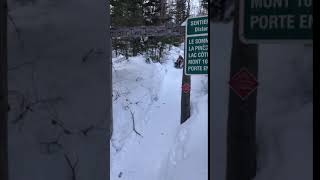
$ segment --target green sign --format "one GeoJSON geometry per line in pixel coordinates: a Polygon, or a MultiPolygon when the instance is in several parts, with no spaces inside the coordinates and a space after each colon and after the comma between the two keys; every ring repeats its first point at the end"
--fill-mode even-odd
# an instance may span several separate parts
{"type": "Polygon", "coordinates": [[[302,41],[311,42],[313,38],[313,0],[240,0],[240,39],[246,43],[273,42],[281,42],[291,40],[297,40],[302,41]]]}
{"type": "Polygon", "coordinates": [[[185,52],[185,74],[187,75],[198,74],[208,74],[208,56],[209,58],[208,49],[208,18],[207,16],[205,17],[200,17],[190,18],[187,20],[186,33],[186,40],[185,45],[186,43],[185,52]]]}
{"type": "Polygon", "coordinates": [[[207,34],[208,32],[208,17],[197,17],[195,18],[189,18],[187,21],[187,35],[192,35],[203,34],[207,34]]]}

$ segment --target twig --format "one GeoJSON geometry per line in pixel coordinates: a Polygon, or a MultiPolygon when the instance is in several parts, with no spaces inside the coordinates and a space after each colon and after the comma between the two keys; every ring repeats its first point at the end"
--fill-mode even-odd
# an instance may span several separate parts
{"type": "Polygon", "coordinates": [[[67,154],[64,154],[65,159],[67,163],[70,168],[72,175],[71,177],[73,177],[70,179],[75,180],[77,179],[77,170],[76,170],[78,166],[79,160],[77,156],[76,155],[76,160],[73,164],[71,161],[71,160],[67,154]]]}
{"type": "Polygon", "coordinates": [[[136,129],[135,125],[135,121],[134,114],[130,108],[131,117],[133,125],[133,131],[138,135],[141,137],[143,137],[136,129]]]}

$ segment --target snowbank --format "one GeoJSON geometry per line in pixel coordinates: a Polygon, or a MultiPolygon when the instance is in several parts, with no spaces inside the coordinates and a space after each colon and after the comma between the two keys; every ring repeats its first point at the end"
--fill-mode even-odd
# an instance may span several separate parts
{"type": "Polygon", "coordinates": [[[200,180],[204,180],[208,179],[208,95],[201,95],[203,96],[193,97],[191,117],[179,129],[177,133],[173,147],[169,154],[168,159],[165,163],[162,176],[159,180],[175,180],[179,179],[190,180],[198,179],[200,180]]]}

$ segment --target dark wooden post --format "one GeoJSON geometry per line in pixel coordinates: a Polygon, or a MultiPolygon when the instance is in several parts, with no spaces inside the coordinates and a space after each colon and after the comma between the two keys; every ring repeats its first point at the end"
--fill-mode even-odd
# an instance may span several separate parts
{"type": "MultiPolygon", "coordinates": [[[[190,102],[190,90],[189,93],[182,92],[184,91],[182,89],[181,104],[181,124],[185,122],[189,117],[190,119],[190,109],[191,111],[190,102]]],[[[187,75],[183,74],[185,73],[183,71],[182,84],[183,86],[186,82],[187,83],[191,86],[191,77],[187,75]]]]}
{"type": "Polygon", "coordinates": [[[8,107],[8,95],[7,70],[8,72],[7,65],[7,4],[6,0],[0,0],[0,56],[0,179],[3,180],[8,180],[8,160],[7,153],[8,155],[7,144],[7,129],[8,107]]]}
{"type": "MultiPolygon", "coordinates": [[[[256,109],[257,91],[255,91],[244,100],[243,100],[230,89],[228,123],[227,148],[227,169],[226,180],[250,180],[255,176],[256,170],[256,127],[256,109]]],[[[239,1],[235,1],[235,11],[233,33],[233,42],[231,62],[231,67],[230,78],[238,72],[239,72],[241,68],[247,68],[251,74],[257,77],[258,67],[258,50],[257,45],[248,45],[241,42],[239,38],[239,1]]]]}
{"type": "MultiPolygon", "coordinates": [[[[187,93],[182,90],[182,87],[181,89],[182,94],[181,97],[181,124],[183,124],[189,117],[190,119],[190,109],[191,111],[190,102],[190,91],[187,93]]],[[[191,88],[191,76],[185,74],[185,68],[186,64],[184,60],[183,67],[182,84],[181,88],[184,84],[189,84],[191,88]]],[[[186,51],[185,47],[184,49],[184,53],[186,51]]],[[[187,43],[186,41],[185,39],[185,43],[187,43]]],[[[185,56],[184,59],[186,58],[185,56]]]]}

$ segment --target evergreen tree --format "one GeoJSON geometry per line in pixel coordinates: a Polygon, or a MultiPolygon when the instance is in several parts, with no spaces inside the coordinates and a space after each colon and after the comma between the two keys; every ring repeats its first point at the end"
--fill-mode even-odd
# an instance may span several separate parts
{"type": "MultiPolygon", "coordinates": [[[[172,19],[169,14],[170,12],[166,0],[150,0],[145,2],[144,7],[145,24],[149,26],[149,25],[156,26],[164,25],[172,21],[172,19]]],[[[150,57],[153,61],[159,62],[161,58],[163,55],[165,48],[168,44],[170,45],[174,42],[176,38],[170,37],[149,37],[145,44],[146,51],[147,51],[150,57]]]]}
{"type": "Polygon", "coordinates": [[[186,19],[189,15],[188,13],[187,15],[187,0],[176,0],[175,13],[175,20],[176,24],[182,24],[186,19]]]}
{"type": "MultiPolygon", "coordinates": [[[[144,25],[143,4],[145,0],[112,0],[110,1],[111,5],[111,26],[114,27],[128,27],[139,26],[144,25]]],[[[138,53],[142,47],[141,46],[140,39],[136,38],[120,38],[118,39],[114,39],[112,43],[113,47],[117,54],[119,53],[125,55],[127,59],[131,55],[136,56],[138,53]]]]}
{"type": "MultiPolygon", "coordinates": [[[[123,27],[146,26],[161,26],[173,21],[173,16],[175,13],[172,8],[169,8],[167,0],[111,0],[111,9],[112,27],[123,27]]],[[[176,37],[141,37],[137,38],[119,38],[113,39],[113,49],[117,54],[122,54],[126,56],[126,58],[133,56],[146,52],[149,57],[154,61],[160,61],[160,60],[164,53],[164,51],[168,45],[177,45],[180,39],[176,37]]],[[[185,12],[182,18],[186,17],[185,12]]],[[[186,10],[184,7],[184,13],[186,10]]]]}

